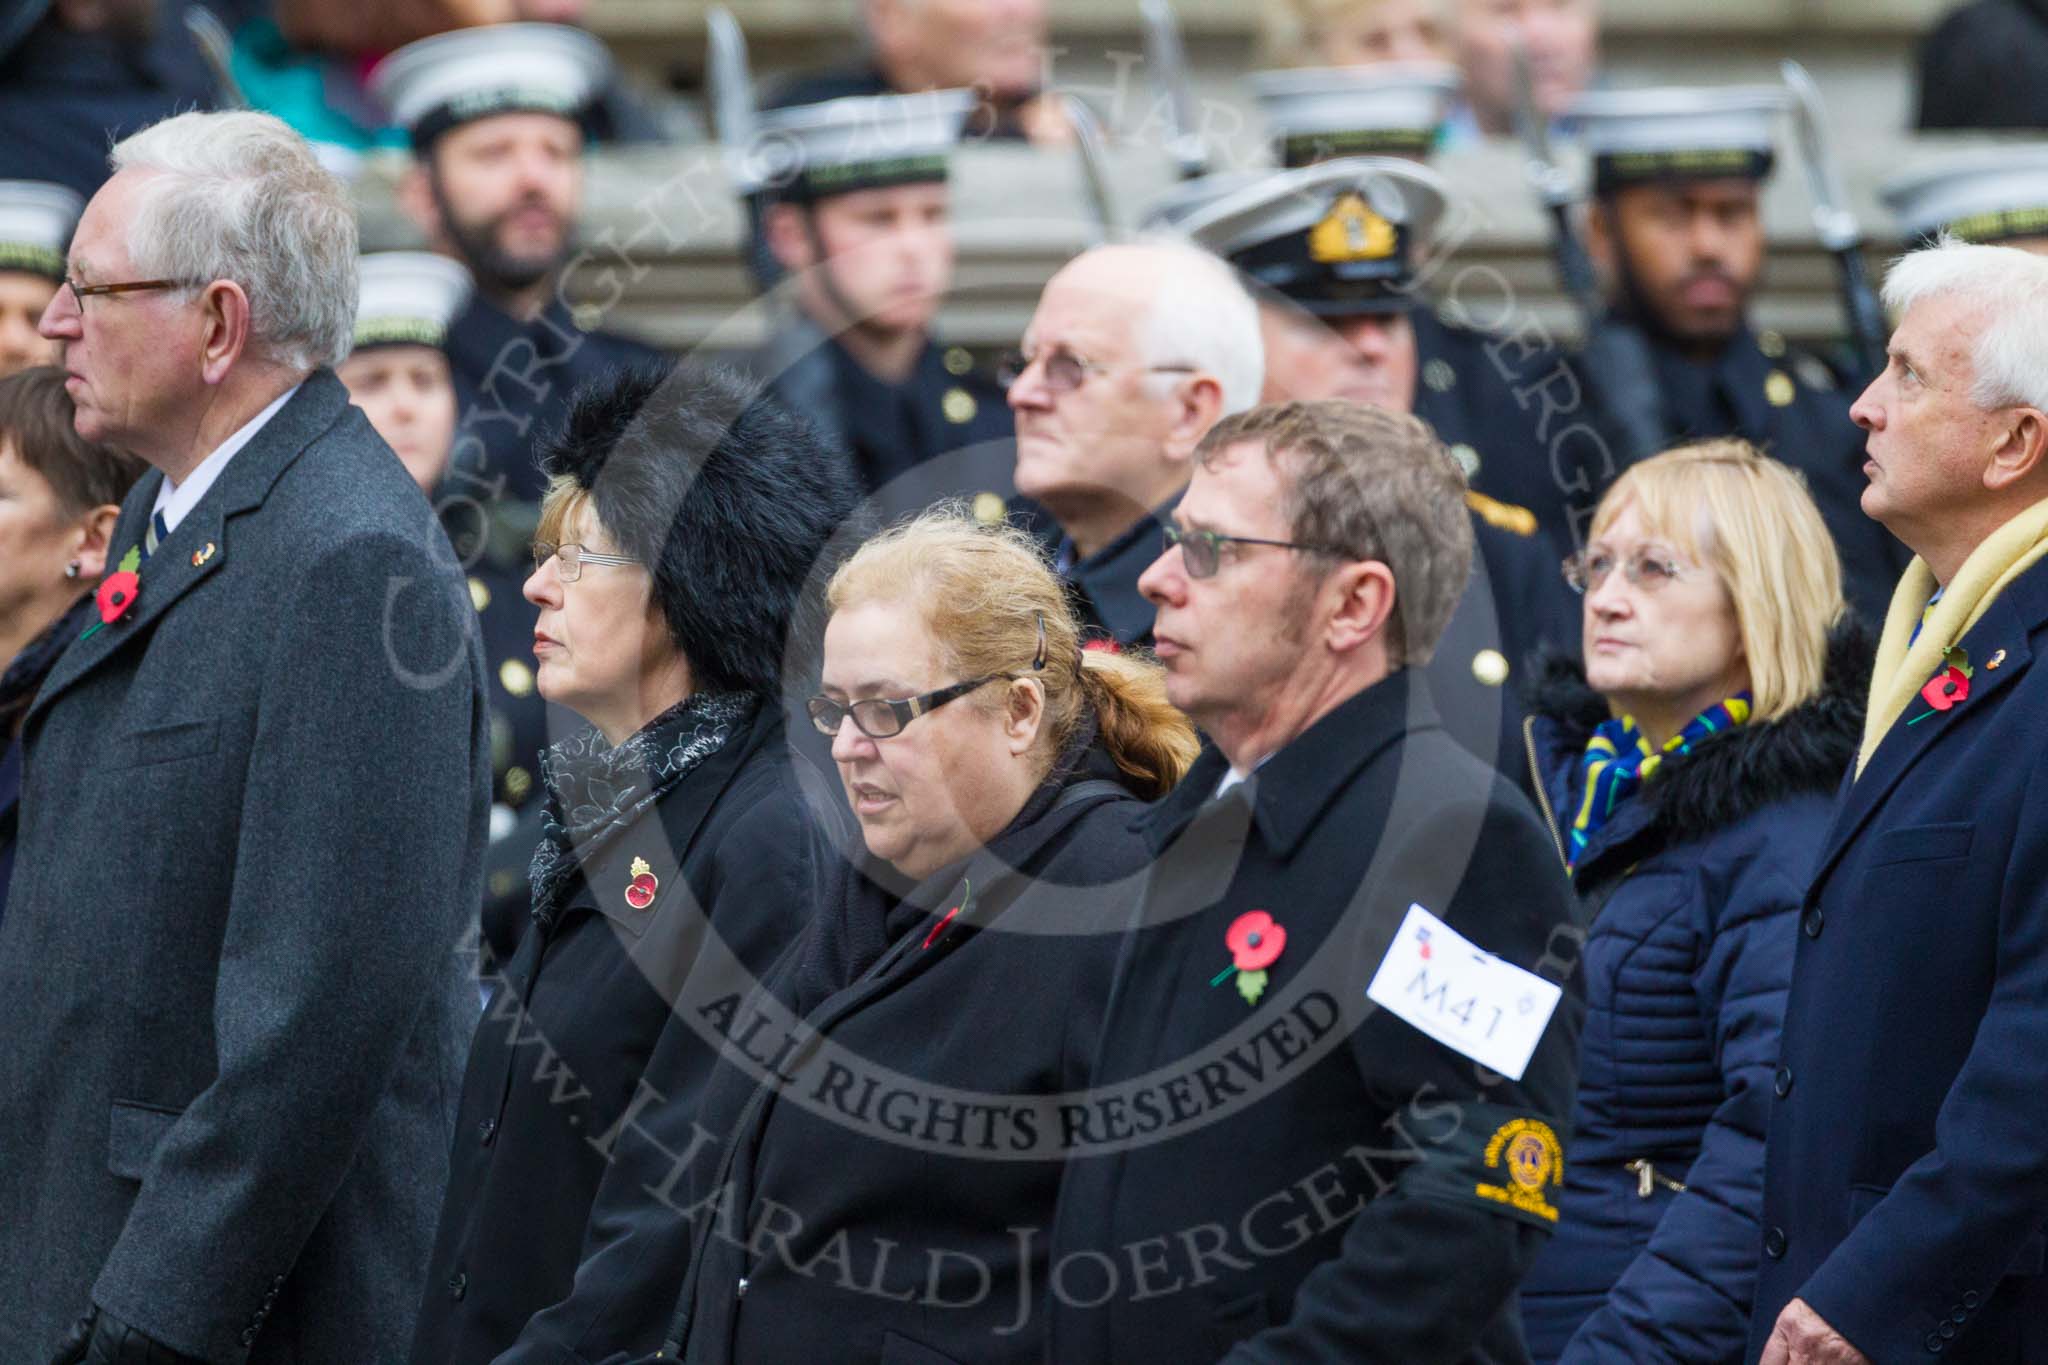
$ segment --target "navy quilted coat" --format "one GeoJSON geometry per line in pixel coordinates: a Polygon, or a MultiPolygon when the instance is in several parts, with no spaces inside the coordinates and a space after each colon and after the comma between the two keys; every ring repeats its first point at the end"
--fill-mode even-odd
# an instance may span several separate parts
{"type": "MultiPolygon", "coordinates": [[[[1797,908],[1828,826],[1834,795],[1860,737],[1870,651],[1859,633],[1834,640],[1823,693],[1776,722],[1751,722],[1671,760],[1597,832],[1573,874],[1589,919],[1583,962],[1588,1010],[1558,1229],[1522,1286],[1523,1322],[1536,1365],[1706,1365],[1741,1360],[1759,1257],[1764,1135],[1792,962],[1797,908]]],[[[1577,761],[1594,727],[1610,713],[1575,665],[1552,660],[1541,673],[1527,726],[1531,764],[1554,822],[1569,821],[1582,788],[1577,761]]]]}

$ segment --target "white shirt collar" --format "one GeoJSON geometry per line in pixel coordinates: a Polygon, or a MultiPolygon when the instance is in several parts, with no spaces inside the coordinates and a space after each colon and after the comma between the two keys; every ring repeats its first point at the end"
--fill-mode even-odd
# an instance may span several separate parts
{"type": "Polygon", "coordinates": [[[182,483],[175,485],[166,477],[159,489],[151,515],[161,513],[167,531],[174,531],[183,519],[197,504],[216,481],[233,456],[250,442],[262,427],[297,393],[302,384],[295,384],[277,398],[231,435],[191,472],[182,483]]]}
{"type": "MultiPolygon", "coordinates": [[[[1248,774],[1240,774],[1232,767],[1225,774],[1212,795],[1212,799],[1222,796],[1235,786],[1247,780],[1248,774]]],[[[1252,770],[1254,773],[1273,756],[1269,754],[1255,763],[1252,770]]]]}

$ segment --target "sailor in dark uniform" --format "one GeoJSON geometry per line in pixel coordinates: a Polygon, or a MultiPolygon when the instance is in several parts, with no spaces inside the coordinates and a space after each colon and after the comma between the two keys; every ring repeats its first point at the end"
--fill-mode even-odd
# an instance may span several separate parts
{"type": "Polygon", "coordinates": [[[1001,519],[1013,490],[1009,472],[1013,427],[1001,388],[979,371],[964,348],[943,346],[931,334],[932,323],[952,281],[954,253],[947,162],[972,101],[966,91],[850,99],[763,114],[756,146],[742,164],[740,190],[757,196],[765,242],[786,278],[776,293],[790,308],[756,362],[762,378],[790,405],[819,425],[829,444],[844,452],[875,513],[885,521],[951,496],[968,498],[986,520],[1001,519]]]}
{"type": "Polygon", "coordinates": [[[457,554],[466,565],[486,647],[491,680],[495,811],[484,923],[490,946],[508,956],[526,919],[524,861],[538,841],[538,753],[581,723],[548,708],[535,690],[531,653],[535,610],[521,595],[543,482],[533,452],[566,413],[574,390],[621,367],[661,364],[658,351],[594,329],[597,318],[580,316],[563,297],[562,280],[580,207],[586,112],[612,79],[612,61],[602,44],[582,30],[557,25],[512,24],[460,30],[415,42],[391,54],[371,73],[371,90],[410,134],[416,159],[399,183],[398,201],[436,250],[465,264],[476,289],[448,326],[446,345],[460,413],[454,449],[436,502],[457,554]]]}
{"type": "Polygon", "coordinates": [[[1881,621],[1909,555],[1894,538],[1861,510],[1865,435],[1848,416],[1863,381],[1747,322],[1748,304],[1763,270],[1766,241],[1760,212],[1761,186],[1774,161],[1773,119],[1785,104],[1784,90],[1763,88],[1603,91],[1584,96],[1573,106],[1592,165],[1594,198],[1588,218],[1588,250],[1612,282],[1612,305],[1645,333],[1663,403],[1664,427],[1674,441],[1738,435],[1801,472],[1841,553],[1849,602],[1866,621],[1881,621]]]}
{"type": "Polygon", "coordinates": [[[1937,162],[1913,167],[1883,182],[1878,195],[1893,214],[1906,242],[1928,242],[1944,234],[1977,244],[2012,246],[2048,255],[2048,144],[2002,144],[1997,147],[1945,152],[1937,162]]]}
{"type": "MultiPolygon", "coordinates": [[[[384,59],[371,74],[371,90],[410,134],[416,159],[398,186],[399,203],[439,251],[463,261],[477,279],[476,293],[449,331],[449,350],[463,412],[450,479],[478,501],[535,505],[545,488],[533,455],[538,438],[565,413],[573,389],[618,367],[658,362],[657,351],[596,329],[602,310],[571,309],[562,287],[582,190],[583,116],[611,80],[612,62],[602,43],[580,29],[548,24],[503,24],[454,31],[409,44],[384,59]]],[[[533,518],[509,517],[493,557],[506,566],[522,560],[533,518]]]]}
{"type": "Polygon", "coordinates": [[[56,363],[60,353],[57,344],[39,335],[39,319],[65,278],[66,247],[86,201],[63,185],[38,181],[0,180],[0,378],[33,365],[56,363]]]}
{"type": "MultiPolygon", "coordinates": [[[[1417,295],[1414,307],[1355,314],[1337,328],[1371,360],[1412,351],[1410,398],[1397,403],[1429,421],[1464,468],[1473,487],[1495,501],[1530,510],[1558,560],[1579,549],[1577,534],[1615,472],[1603,418],[1581,406],[1564,354],[1538,335],[1501,336],[1463,323],[1454,297],[1437,308],[1426,296],[1431,274],[1419,259],[1404,287],[1417,295]]],[[[1338,157],[1370,156],[1424,163],[1443,141],[1445,124],[1460,85],[1456,68],[1444,63],[1393,63],[1361,68],[1279,70],[1255,73],[1250,80],[1279,166],[1294,170],[1338,157]]],[[[1426,238],[1411,245],[1421,255],[1431,245],[1426,238]]]]}
{"type": "MultiPolygon", "coordinates": [[[[1182,231],[1231,262],[1257,285],[1266,358],[1265,402],[1343,397],[1425,417],[1467,438],[1484,427],[1452,403],[1458,391],[1429,389],[1418,377],[1422,366],[1414,323],[1419,297],[1414,278],[1420,244],[1428,241],[1447,204],[1443,180],[1420,164],[1389,158],[1346,158],[1273,174],[1182,218],[1182,231]]],[[[1478,549],[1474,577],[1426,670],[1447,726],[1466,747],[1519,781],[1525,772],[1516,671],[1540,646],[1573,655],[1580,635],[1572,601],[1558,579],[1555,541],[1541,534],[1535,512],[1474,490],[1466,494],[1478,549]]],[[[1460,461],[1469,479],[1487,466],[1477,455],[1460,461]]]]}

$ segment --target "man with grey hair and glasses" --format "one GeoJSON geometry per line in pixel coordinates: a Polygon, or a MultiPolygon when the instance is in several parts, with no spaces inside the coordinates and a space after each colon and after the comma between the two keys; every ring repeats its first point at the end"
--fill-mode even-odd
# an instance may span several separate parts
{"type": "Polygon", "coordinates": [[[1209,743],[1180,786],[1137,822],[1156,856],[1120,957],[1087,1094],[1060,1107],[1068,1161],[1050,1254],[1050,1359],[1073,1365],[1137,1362],[1526,1362],[1513,1302],[1518,1282],[1555,1223],[1581,1007],[1561,989],[1575,962],[1572,898],[1547,832],[1525,797],[1448,737],[1422,674],[1471,572],[1472,542],[1462,471],[1423,421],[1342,399],[1266,405],[1219,422],[1194,452],[1194,475],[1140,588],[1158,609],[1155,643],[1170,700],[1200,725],[1209,743]]]}
{"type": "Polygon", "coordinates": [[[299,136],[267,114],[178,115],[122,141],[72,240],[66,280],[39,325],[60,346],[80,435],[130,449],[153,466],[125,499],[96,611],[50,675],[24,721],[25,768],[16,869],[0,939],[0,1270],[0,1360],[31,1362],[361,1362],[403,1359],[430,1245],[476,995],[453,949],[479,902],[489,776],[482,656],[463,578],[425,499],[329,368],[348,349],[357,301],[353,205],[299,136]]]}
{"type": "Polygon", "coordinates": [[[2028,1365],[2048,1359],[2048,759],[2040,734],[2048,679],[2032,662],[2048,643],[2048,260],[2017,249],[1947,240],[1899,259],[1884,284],[1884,304],[1897,321],[1882,371],[1850,410],[1866,437],[1862,508],[1915,553],[1893,595],[1876,657],[1861,749],[1805,894],[1767,1136],[1759,1277],[1747,1359],[1767,1365],[1844,1365],[1937,1358],[1974,1365],[2028,1365]]]}
{"type": "Polygon", "coordinates": [[[1047,282],[1021,345],[997,371],[1016,419],[1016,488],[1049,512],[1059,528],[1058,564],[1077,597],[1085,621],[1115,645],[1142,644],[1150,639],[1153,611],[1138,588],[1138,577],[1157,554],[1160,527],[1189,481],[1195,447],[1216,420],[1256,404],[1265,371],[1256,307],[1229,266],[1178,240],[1159,240],[1097,247],[1073,259],[1047,282]]]}

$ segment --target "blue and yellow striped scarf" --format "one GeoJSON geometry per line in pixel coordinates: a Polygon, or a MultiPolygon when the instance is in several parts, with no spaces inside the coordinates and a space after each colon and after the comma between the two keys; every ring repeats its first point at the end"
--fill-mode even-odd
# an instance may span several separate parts
{"type": "Polygon", "coordinates": [[[1751,713],[1751,694],[1745,691],[1701,712],[1659,750],[1653,748],[1628,714],[1600,724],[1586,746],[1580,762],[1585,788],[1569,833],[1569,867],[1575,867],[1594,833],[1651,777],[1668,755],[1688,753],[1694,744],[1746,721],[1751,713]]]}

